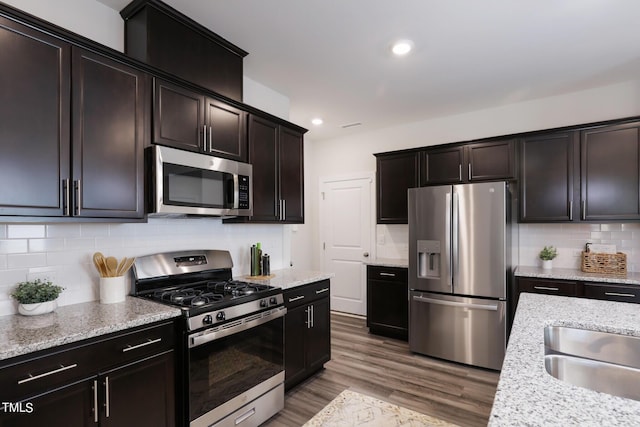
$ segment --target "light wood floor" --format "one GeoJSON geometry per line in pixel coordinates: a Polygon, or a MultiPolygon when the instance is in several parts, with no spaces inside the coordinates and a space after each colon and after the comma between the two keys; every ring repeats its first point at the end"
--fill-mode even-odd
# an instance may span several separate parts
{"type": "Polygon", "coordinates": [[[463,426],[486,426],[490,412],[499,376],[494,372],[437,360],[410,353],[407,342],[390,339],[369,334],[365,320],[332,313],[331,326],[332,360],[325,365],[325,369],[286,393],[284,409],[263,425],[270,427],[288,427],[301,426],[346,388],[463,426]]]}

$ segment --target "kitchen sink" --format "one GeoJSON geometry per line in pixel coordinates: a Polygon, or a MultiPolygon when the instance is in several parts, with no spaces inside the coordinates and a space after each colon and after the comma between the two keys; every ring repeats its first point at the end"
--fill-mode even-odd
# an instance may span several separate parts
{"type": "Polygon", "coordinates": [[[545,355],[545,368],[548,373],[558,379],[574,385],[622,397],[640,400],[640,338],[612,333],[601,332],[584,329],[558,326],[547,326],[544,331],[545,355]]]}

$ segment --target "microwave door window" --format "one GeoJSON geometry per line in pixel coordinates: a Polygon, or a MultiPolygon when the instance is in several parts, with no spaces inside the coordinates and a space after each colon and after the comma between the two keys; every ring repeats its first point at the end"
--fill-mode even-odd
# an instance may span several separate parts
{"type": "Polygon", "coordinates": [[[225,192],[226,173],[191,168],[177,165],[165,164],[164,189],[164,199],[166,204],[182,206],[195,206],[202,207],[223,208],[227,207],[225,192]]]}

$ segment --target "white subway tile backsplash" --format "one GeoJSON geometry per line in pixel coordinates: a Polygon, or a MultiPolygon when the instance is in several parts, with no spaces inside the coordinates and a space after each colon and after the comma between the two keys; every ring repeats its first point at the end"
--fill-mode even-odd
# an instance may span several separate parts
{"type": "Polygon", "coordinates": [[[7,260],[7,269],[14,269],[34,267],[45,266],[47,265],[47,257],[45,253],[36,253],[32,254],[9,254],[7,260]]]}
{"type": "Polygon", "coordinates": [[[622,229],[622,224],[616,223],[612,224],[601,224],[601,230],[604,231],[621,231],[622,229]]]}
{"type": "Polygon", "coordinates": [[[96,246],[95,238],[74,238],[70,239],[65,239],[65,249],[74,250],[82,250],[80,249],[89,250],[95,250],[96,246]]]}
{"type": "Polygon", "coordinates": [[[5,224],[0,224],[0,239],[5,239],[7,236],[7,225],[5,224]]]}
{"type": "Polygon", "coordinates": [[[46,226],[46,237],[50,238],[61,237],[68,238],[81,236],[81,224],[50,224],[46,226]]]}
{"type": "Polygon", "coordinates": [[[65,241],[61,238],[52,238],[48,239],[29,239],[28,244],[28,252],[48,252],[59,251],[64,250],[64,245],[65,241]]]}
{"type": "Polygon", "coordinates": [[[0,254],[24,253],[28,252],[28,241],[25,239],[21,239],[19,240],[0,240],[0,254]]]}
{"type": "Polygon", "coordinates": [[[7,255],[0,255],[0,270],[3,270],[7,268],[7,255]]]}
{"type": "Polygon", "coordinates": [[[38,238],[45,238],[45,225],[15,225],[11,224],[7,226],[7,237],[11,239],[38,238]]]}
{"type": "Polygon", "coordinates": [[[90,237],[109,236],[110,229],[109,224],[80,224],[80,235],[84,237],[90,237]]]}

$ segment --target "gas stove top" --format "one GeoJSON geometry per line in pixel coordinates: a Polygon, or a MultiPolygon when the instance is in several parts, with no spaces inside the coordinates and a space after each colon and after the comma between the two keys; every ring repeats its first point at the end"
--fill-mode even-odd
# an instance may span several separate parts
{"type": "Polygon", "coordinates": [[[133,289],[134,295],[162,303],[180,307],[186,319],[189,331],[244,317],[265,310],[280,307],[283,303],[282,290],[273,286],[249,283],[232,279],[231,269],[233,265],[230,255],[227,251],[213,250],[201,250],[157,254],[137,258],[134,265],[135,282],[133,289]]]}

